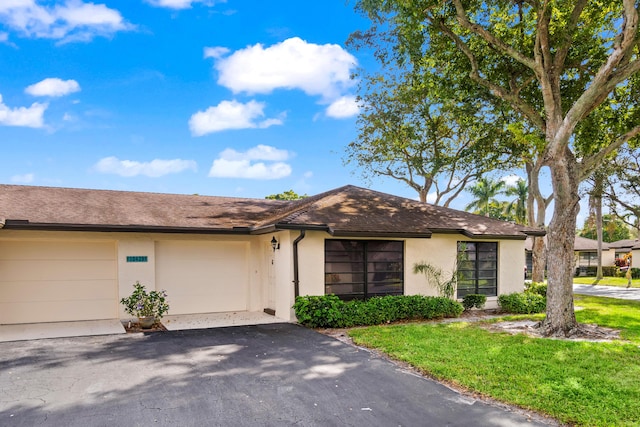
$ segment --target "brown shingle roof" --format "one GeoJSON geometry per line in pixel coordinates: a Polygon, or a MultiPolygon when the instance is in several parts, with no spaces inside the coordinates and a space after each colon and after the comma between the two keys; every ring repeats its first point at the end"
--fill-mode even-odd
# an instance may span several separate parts
{"type": "Polygon", "coordinates": [[[7,229],[13,221],[25,220],[32,224],[42,224],[76,226],[87,226],[113,228],[157,228],[231,230],[235,227],[250,227],[259,221],[272,209],[287,202],[272,200],[150,193],[46,187],[0,185],[0,216],[7,220],[7,229]]]}
{"type": "Polygon", "coordinates": [[[359,234],[383,236],[388,235],[417,234],[425,237],[433,233],[444,233],[459,232],[471,237],[524,238],[528,234],[544,234],[544,231],[452,209],[426,204],[413,200],[349,185],[296,202],[283,208],[278,214],[261,225],[266,226],[273,224],[281,228],[302,228],[306,225],[325,225],[333,235],[352,235],[359,234]]]}
{"type": "Polygon", "coordinates": [[[541,234],[540,230],[446,208],[425,204],[412,200],[353,186],[346,186],[297,201],[287,202],[273,200],[131,192],[6,185],[0,185],[0,217],[6,220],[6,228],[88,229],[133,231],[144,230],[222,233],[227,232],[259,233],[279,229],[321,229],[337,236],[357,235],[376,236],[404,236],[429,237],[433,233],[447,233],[458,232],[470,237],[513,238],[524,239],[526,235],[541,234]]]}
{"type": "Polygon", "coordinates": [[[619,249],[624,250],[635,250],[640,249],[640,240],[636,239],[629,239],[625,240],[620,240],[609,244],[611,248],[619,249]]]}

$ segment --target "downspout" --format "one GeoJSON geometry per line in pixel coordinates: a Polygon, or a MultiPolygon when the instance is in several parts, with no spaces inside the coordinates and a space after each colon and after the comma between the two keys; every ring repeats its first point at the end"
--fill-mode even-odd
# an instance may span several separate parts
{"type": "Polygon", "coordinates": [[[302,229],[299,236],[294,240],[293,245],[293,269],[294,281],[293,279],[294,287],[294,296],[297,298],[299,295],[299,276],[298,253],[298,243],[303,240],[305,236],[306,230],[302,229]]]}

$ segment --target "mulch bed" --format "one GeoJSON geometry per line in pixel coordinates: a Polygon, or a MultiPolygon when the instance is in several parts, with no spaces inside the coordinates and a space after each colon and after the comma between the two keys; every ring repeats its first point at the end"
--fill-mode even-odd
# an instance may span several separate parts
{"type": "Polygon", "coordinates": [[[135,322],[128,322],[123,324],[124,327],[127,333],[139,333],[152,332],[169,331],[165,326],[158,322],[154,324],[151,328],[144,329],[140,327],[139,323],[135,322]]]}

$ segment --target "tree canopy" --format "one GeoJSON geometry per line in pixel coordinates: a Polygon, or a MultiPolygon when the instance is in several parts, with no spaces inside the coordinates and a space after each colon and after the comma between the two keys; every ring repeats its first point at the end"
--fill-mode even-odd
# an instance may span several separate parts
{"type": "Polygon", "coordinates": [[[604,195],[609,202],[609,208],[614,214],[628,225],[640,230],[640,150],[636,148],[632,147],[624,150],[615,158],[611,164],[613,173],[607,176],[606,184],[603,190],[604,195]]]}
{"type": "Polygon", "coordinates": [[[280,200],[297,200],[302,199],[308,197],[308,195],[306,194],[300,195],[295,192],[291,189],[289,190],[282,192],[284,193],[273,194],[266,196],[265,199],[280,200]]]}
{"type": "MultiPolygon", "coordinates": [[[[483,115],[485,104],[482,99],[460,101],[461,96],[442,97],[442,93],[447,90],[447,82],[437,76],[432,76],[428,79],[417,79],[410,73],[405,73],[388,64],[379,71],[370,74],[361,68],[358,72],[360,113],[358,119],[358,138],[349,144],[345,161],[359,167],[365,177],[382,176],[401,181],[417,192],[421,201],[426,203],[428,194],[434,194],[432,203],[447,206],[472,182],[491,170],[507,165],[512,166],[515,149],[506,149],[496,142],[505,136],[501,129],[505,125],[500,119],[490,124],[483,115]]],[[[361,48],[361,40],[354,36],[349,44],[361,48]]]]}
{"type": "MultiPolygon", "coordinates": [[[[616,241],[630,239],[630,231],[628,226],[622,221],[610,214],[605,214],[602,216],[603,224],[603,242],[611,243],[616,241]]],[[[579,236],[595,240],[597,239],[595,215],[589,215],[585,221],[583,227],[579,232],[579,236]]]]}
{"type": "MultiPolygon", "coordinates": [[[[616,91],[632,93],[629,89],[640,69],[638,19],[638,9],[635,0],[598,1],[578,0],[450,0],[358,0],[355,7],[370,18],[373,24],[370,30],[358,35],[372,45],[377,43],[386,53],[381,58],[407,70],[418,80],[427,81],[433,76],[447,79],[449,84],[443,98],[452,93],[472,94],[470,100],[490,100],[483,108],[483,114],[490,123],[503,114],[514,122],[505,131],[522,135],[511,140],[523,149],[531,193],[535,198],[540,169],[549,168],[554,204],[553,215],[548,227],[549,255],[553,260],[549,265],[547,314],[541,328],[548,335],[569,335],[580,332],[573,309],[572,272],[573,252],[566,249],[573,246],[580,197],[579,186],[606,158],[640,133],[640,126],[632,121],[623,121],[615,131],[613,142],[581,149],[585,139],[576,138],[591,116],[616,110],[616,91]]],[[[638,102],[630,98],[631,106],[638,102]]]]}
{"type": "Polygon", "coordinates": [[[501,180],[495,180],[485,177],[483,177],[477,181],[474,185],[470,186],[467,190],[472,196],[475,199],[465,207],[465,210],[469,211],[489,217],[492,205],[500,205],[496,198],[500,194],[504,192],[505,182],[501,180]]]}

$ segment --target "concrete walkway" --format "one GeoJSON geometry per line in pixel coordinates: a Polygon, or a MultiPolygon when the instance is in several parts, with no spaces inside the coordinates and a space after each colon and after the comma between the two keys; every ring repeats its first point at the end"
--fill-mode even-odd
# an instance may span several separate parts
{"type": "MultiPolygon", "coordinates": [[[[0,325],[0,342],[6,342],[39,339],[125,334],[126,330],[119,319],[109,319],[107,320],[39,323],[30,324],[0,325]]],[[[209,313],[186,315],[167,315],[162,319],[162,323],[169,331],[216,328],[221,327],[253,325],[275,323],[282,323],[282,319],[260,312],[251,312],[239,311],[237,312],[209,313]]]]}
{"type": "Polygon", "coordinates": [[[579,294],[614,298],[631,300],[640,301],[640,288],[626,288],[610,286],[600,286],[577,284],[573,284],[574,293],[579,294]]]}

